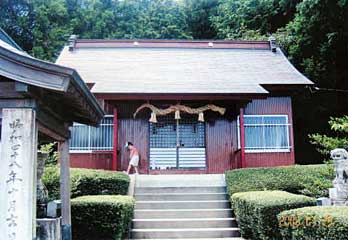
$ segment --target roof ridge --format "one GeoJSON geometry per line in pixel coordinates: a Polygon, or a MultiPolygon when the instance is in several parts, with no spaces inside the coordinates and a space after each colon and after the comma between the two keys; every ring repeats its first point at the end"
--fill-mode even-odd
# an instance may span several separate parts
{"type": "Polygon", "coordinates": [[[242,40],[234,39],[236,40],[220,39],[158,39],[134,38],[130,39],[114,38],[109,39],[89,38],[76,38],[76,41],[88,41],[95,42],[93,41],[114,42],[132,42],[136,41],[149,42],[194,42],[192,43],[199,42],[221,42],[234,43],[238,42],[239,43],[264,43],[269,43],[269,41],[267,40],[242,40]]]}
{"type": "Polygon", "coordinates": [[[237,40],[195,39],[194,40],[190,39],[81,39],[75,38],[69,41],[74,41],[68,45],[73,47],[71,50],[74,48],[101,48],[105,47],[110,48],[114,47],[116,48],[120,48],[124,47],[127,48],[131,47],[136,48],[214,48],[220,48],[227,49],[225,48],[238,49],[259,49],[270,50],[271,46],[269,41],[263,41],[259,40],[255,41],[245,40],[237,40]]]}

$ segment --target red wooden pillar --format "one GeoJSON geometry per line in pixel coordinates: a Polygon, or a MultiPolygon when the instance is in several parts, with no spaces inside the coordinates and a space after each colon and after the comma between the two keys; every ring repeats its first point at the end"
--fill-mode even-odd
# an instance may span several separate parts
{"type": "Polygon", "coordinates": [[[240,108],[240,138],[241,156],[241,167],[244,168],[246,167],[245,150],[245,137],[244,120],[244,109],[242,108],[240,108]]]}
{"type": "Polygon", "coordinates": [[[118,126],[117,119],[118,121],[117,112],[117,108],[114,108],[114,112],[113,127],[113,159],[112,170],[117,171],[117,165],[118,157],[117,153],[118,139],[118,126]]]}

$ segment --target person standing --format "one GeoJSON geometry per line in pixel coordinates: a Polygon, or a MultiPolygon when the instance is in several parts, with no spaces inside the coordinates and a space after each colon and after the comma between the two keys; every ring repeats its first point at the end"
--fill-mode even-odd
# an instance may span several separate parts
{"type": "Polygon", "coordinates": [[[132,167],[133,167],[137,175],[138,174],[139,174],[138,170],[139,158],[139,152],[134,146],[132,142],[127,142],[125,146],[130,153],[129,157],[130,159],[128,167],[126,172],[128,175],[130,171],[132,167]]]}

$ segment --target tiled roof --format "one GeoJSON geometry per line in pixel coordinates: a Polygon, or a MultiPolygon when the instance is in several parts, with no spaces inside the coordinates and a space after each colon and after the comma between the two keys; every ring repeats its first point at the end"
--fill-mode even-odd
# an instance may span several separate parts
{"type": "Polygon", "coordinates": [[[313,83],[295,69],[279,49],[275,52],[271,52],[269,42],[225,41],[183,41],[157,40],[77,40],[71,52],[68,47],[64,47],[57,61],[58,64],[77,69],[86,83],[95,83],[92,89],[93,93],[137,93],[154,94],[158,93],[175,94],[264,94],[268,93],[261,85],[265,84],[286,85],[305,85],[313,83]]]}

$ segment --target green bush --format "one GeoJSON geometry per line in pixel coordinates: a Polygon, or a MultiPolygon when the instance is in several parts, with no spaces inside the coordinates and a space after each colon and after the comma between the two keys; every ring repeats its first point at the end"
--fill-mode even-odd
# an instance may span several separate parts
{"type": "Polygon", "coordinates": [[[281,239],[278,229],[278,221],[277,216],[281,211],[307,206],[312,206],[316,204],[316,200],[312,198],[305,196],[293,194],[282,191],[255,191],[251,192],[246,192],[236,193],[232,195],[232,206],[243,238],[256,240],[257,239],[274,239],[276,240],[281,239]]]}
{"type": "Polygon", "coordinates": [[[303,194],[307,196],[314,197],[328,196],[328,188],[332,187],[332,181],[335,177],[333,165],[331,164],[323,164],[321,165],[298,165],[282,167],[266,168],[258,168],[238,169],[226,172],[226,180],[229,193],[231,195],[238,192],[256,191],[267,190],[281,190],[298,194],[303,194]]]}
{"type": "MultiPolygon", "coordinates": [[[[126,195],[128,190],[129,182],[129,178],[126,174],[119,172],[99,170],[87,169],[71,168],[70,184],[71,190],[71,196],[72,198],[80,196],[91,195],[119,195],[126,195]]],[[[58,166],[53,166],[51,167],[47,167],[42,178],[43,183],[47,187],[49,196],[49,200],[60,199],[60,188],[59,179],[60,171],[58,166]]]]}
{"type": "Polygon", "coordinates": [[[310,240],[314,239],[337,240],[341,240],[348,239],[348,207],[326,206],[328,207],[306,207],[282,212],[278,216],[280,233],[284,239],[289,240],[295,239],[310,240]]]}
{"type": "Polygon", "coordinates": [[[123,238],[129,227],[130,222],[132,218],[135,203],[132,197],[116,195],[102,196],[83,196],[71,200],[72,222],[72,234],[74,240],[118,240],[123,238]]]}

